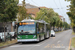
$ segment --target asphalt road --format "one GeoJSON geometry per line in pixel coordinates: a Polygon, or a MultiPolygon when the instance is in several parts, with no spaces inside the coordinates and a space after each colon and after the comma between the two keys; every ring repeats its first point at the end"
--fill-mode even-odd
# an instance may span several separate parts
{"type": "Polygon", "coordinates": [[[72,30],[66,30],[68,31],[59,32],[61,33],[56,33],[56,36],[55,37],[51,37],[51,38],[45,40],[38,43],[33,43],[35,42],[31,43],[27,43],[23,44],[21,43],[14,45],[4,48],[0,49],[1,50],[68,50],[69,48],[69,44],[71,36],[72,30]]]}

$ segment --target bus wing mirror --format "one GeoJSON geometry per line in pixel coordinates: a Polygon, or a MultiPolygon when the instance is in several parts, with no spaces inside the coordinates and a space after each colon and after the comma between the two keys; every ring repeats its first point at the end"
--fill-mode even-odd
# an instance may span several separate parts
{"type": "Polygon", "coordinates": [[[18,28],[19,24],[19,22],[17,25],[18,28]]]}
{"type": "Polygon", "coordinates": [[[16,25],[15,24],[14,29],[16,29],[16,25]]]}
{"type": "Polygon", "coordinates": [[[38,25],[37,23],[37,27],[38,29],[38,25]]]}

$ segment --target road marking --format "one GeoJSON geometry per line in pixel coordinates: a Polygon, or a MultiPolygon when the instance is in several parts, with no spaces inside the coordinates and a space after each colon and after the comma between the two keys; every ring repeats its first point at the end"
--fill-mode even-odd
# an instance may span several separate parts
{"type": "Polygon", "coordinates": [[[50,45],[49,43],[48,45],[43,48],[63,48],[68,50],[68,48],[69,47],[65,46],[58,44],[57,45],[53,44],[50,45]]]}
{"type": "Polygon", "coordinates": [[[47,41],[41,44],[40,45],[40,46],[47,43],[49,40],[49,38],[47,41]]]}
{"type": "Polygon", "coordinates": [[[60,41],[56,42],[58,43],[62,42],[60,41]]]}
{"type": "MultiPolygon", "coordinates": [[[[50,42],[50,38],[45,41],[43,42],[45,43],[40,44],[40,46],[48,42],[49,40],[50,42]]],[[[55,38],[55,37],[54,36],[54,38],[55,38]]]]}
{"type": "Polygon", "coordinates": [[[9,46],[12,47],[23,47],[34,46],[41,46],[39,45],[16,45],[14,46],[9,46]]]}
{"type": "Polygon", "coordinates": [[[51,44],[49,44],[43,48],[49,48],[50,46],[49,45],[51,44]]]}
{"type": "Polygon", "coordinates": [[[68,50],[70,50],[71,42],[71,37],[70,39],[69,46],[68,50]]]}
{"type": "Polygon", "coordinates": [[[56,38],[54,37],[53,37],[54,39],[56,38]]]}

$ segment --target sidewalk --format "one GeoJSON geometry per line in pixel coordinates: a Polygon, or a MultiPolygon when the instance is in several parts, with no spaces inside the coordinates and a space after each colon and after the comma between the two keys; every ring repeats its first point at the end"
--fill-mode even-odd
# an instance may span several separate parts
{"type": "Polygon", "coordinates": [[[9,46],[13,45],[17,43],[17,39],[14,40],[5,42],[0,43],[0,48],[8,47],[9,46]]]}
{"type": "Polygon", "coordinates": [[[72,33],[71,38],[72,39],[71,42],[71,50],[75,50],[75,47],[74,49],[75,45],[75,39],[72,38],[75,38],[75,34],[72,33]],[[74,44],[74,48],[72,45],[74,44]]]}

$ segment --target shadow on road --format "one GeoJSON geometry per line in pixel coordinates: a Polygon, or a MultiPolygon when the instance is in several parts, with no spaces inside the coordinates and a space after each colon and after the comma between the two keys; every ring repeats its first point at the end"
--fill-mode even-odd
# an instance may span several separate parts
{"type": "Polygon", "coordinates": [[[49,40],[47,39],[43,40],[39,41],[41,42],[25,42],[19,43],[20,45],[29,44],[38,44],[44,42],[45,40],[49,40]]]}

